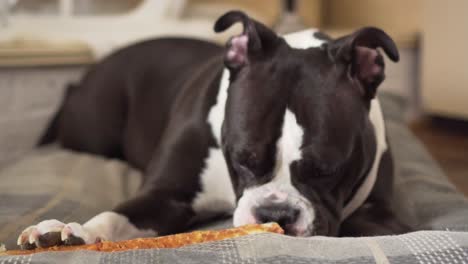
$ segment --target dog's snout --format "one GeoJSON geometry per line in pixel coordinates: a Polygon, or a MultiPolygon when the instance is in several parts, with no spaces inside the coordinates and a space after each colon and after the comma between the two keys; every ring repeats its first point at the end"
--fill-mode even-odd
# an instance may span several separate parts
{"type": "Polygon", "coordinates": [[[274,222],[278,223],[281,227],[285,228],[289,225],[294,224],[298,218],[301,210],[284,205],[272,205],[270,206],[264,206],[258,207],[255,211],[255,215],[258,222],[265,223],[270,222],[274,222]]]}

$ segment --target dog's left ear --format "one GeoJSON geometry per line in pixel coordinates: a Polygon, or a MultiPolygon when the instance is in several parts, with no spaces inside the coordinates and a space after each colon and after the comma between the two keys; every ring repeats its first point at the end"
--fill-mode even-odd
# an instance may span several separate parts
{"type": "Polygon", "coordinates": [[[279,38],[275,33],[263,24],[251,18],[241,11],[230,11],[219,18],[214,25],[214,30],[218,33],[224,31],[233,25],[234,23],[241,22],[243,26],[243,31],[240,35],[232,37],[226,44],[225,65],[231,70],[236,70],[249,63],[250,60],[261,58],[274,48],[279,38]]]}
{"type": "Polygon", "coordinates": [[[357,31],[350,35],[342,37],[330,42],[328,46],[330,53],[335,59],[342,60],[349,65],[348,69],[351,77],[360,82],[365,97],[369,99],[374,98],[378,87],[385,78],[384,67],[385,69],[384,60],[377,48],[382,48],[385,53],[392,61],[397,62],[399,59],[399,54],[395,43],[385,32],[377,28],[371,27],[366,27],[357,31]]]}

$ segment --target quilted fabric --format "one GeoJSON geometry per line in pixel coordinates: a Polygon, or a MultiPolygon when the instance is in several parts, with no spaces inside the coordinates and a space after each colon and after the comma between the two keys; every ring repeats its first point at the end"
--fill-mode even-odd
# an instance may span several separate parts
{"type": "MultiPolygon", "coordinates": [[[[396,176],[394,200],[399,217],[417,230],[425,230],[397,236],[351,238],[334,238],[322,237],[296,238],[272,234],[262,234],[174,249],[134,250],[116,253],[103,253],[87,251],[51,253],[43,253],[25,256],[0,256],[0,264],[7,263],[422,263],[468,263],[468,201],[448,180],[424,148],[404,125],[402,115],[404,103],[400,98],[385,94],[380,97],[386,120],[390,143],[395,160],[396,176]]],[[[14,248],[17,235],[24,227],[45,219],[56,218],[61,220],[82,222],[99,212],[111,208],[117,203],[135,193],[140,181],[138,173],[121,162],[59,149],[40,149],[0,172],[0,240],[9,248],[14,248]]],[[[232,220],[226,219],[202,227],[206,229],[230,227],[232,220]]]]}

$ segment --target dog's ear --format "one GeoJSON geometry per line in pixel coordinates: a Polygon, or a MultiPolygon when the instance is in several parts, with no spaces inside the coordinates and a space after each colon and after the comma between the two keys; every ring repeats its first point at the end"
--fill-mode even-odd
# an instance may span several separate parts
{"type": "Polygon", "coordinates": [[[377,48],[382,48],[385,53],[392,61],[397,62],[399,59],[399,54],[395,43],[385,32],[377,28],[371,27],[365,27],[353,33],[330,42],[328,46],[330,53],[335,59],[343,61],[349,65],[349,73],[352,78],[360,82],[364,95],[369,99],[374,98],[378,87],[385,77],[384,68],[384,60],[377,48]]]}
{"type": "Polygon", "coordinates": [[[263,56],[277,43],[278,37],[273,31],[261,23],[250,18],[244,13],[240,11],[231,11],[226,13],[217,20],[214,26],[214,31],[218,33],[224,31],[233,25],[234,23],[241,22],[243,26],[243,31],[240,35],[230,38],[226,44],[225,65],[230,69],[238,69],[249,63],[249,59],[263,56]]]}

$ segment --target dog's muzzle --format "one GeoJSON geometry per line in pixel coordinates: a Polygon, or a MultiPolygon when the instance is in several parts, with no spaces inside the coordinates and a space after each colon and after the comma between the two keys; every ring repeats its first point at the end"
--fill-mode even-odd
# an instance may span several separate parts
{"type": "Polygon", "coordinates": [[[286,186],[276,186],[273,182],[265,185],[252,188],[245,190],[242,196],[239,200],[238,205],[234,213],[234,226],[239,226],[247,224],[254,224],[272,222],[276,222],[284,229],[286,234],[294,236],[310,236],[313,232],[313,222],[315,218],[315,212],[311,203],[296,190],[286,186]]]}

